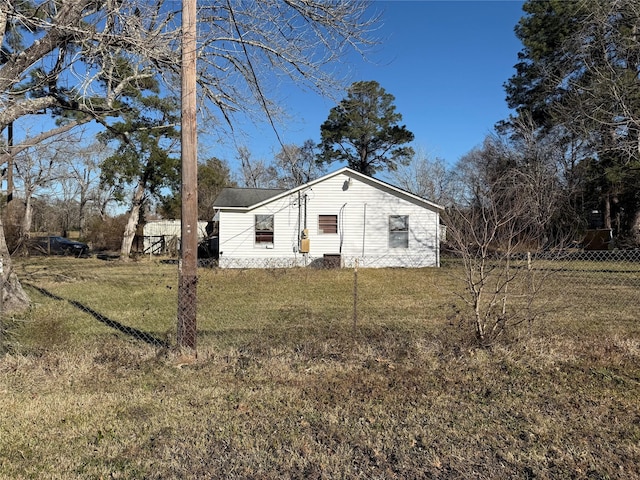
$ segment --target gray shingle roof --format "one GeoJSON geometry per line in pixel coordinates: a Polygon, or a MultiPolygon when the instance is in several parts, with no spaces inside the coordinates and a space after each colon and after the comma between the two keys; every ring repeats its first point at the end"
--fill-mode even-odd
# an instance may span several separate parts
{"type": "Polygon", "coordinates": [[[224,188],[215,200],[214,205],[215,208],[233,207],[249,207],[287,191],[283,189],[240,188],[224,188]]]}

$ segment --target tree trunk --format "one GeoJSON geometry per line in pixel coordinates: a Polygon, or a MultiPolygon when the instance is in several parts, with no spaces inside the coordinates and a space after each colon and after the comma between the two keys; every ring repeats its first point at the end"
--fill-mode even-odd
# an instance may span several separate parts
{"type": "Polygon", "coordinates": [[[638,209],[635,213],[634,217],[633,228],[632,226],[633,237],[636,243],[636,244],[640,245],[640,209],[638,209]]]}
{"type": "Polygon", "coordinates": [[[78,221],[80,232],[81,237],[84,238],[86,237],[86,229],[85,212],[85,208],[87,203],[86,196],[82,193],[80,198],[78,216],[78,221]]]}
{"type": "Polygon", "coordinates": [[[129,217],[124,232],[120,255],[120,260],[128,260],[137,229],[140,212],[144,199],[145,189],[143,183],[139,183],[136,188],[133,195],[131,208],[129,212],[129,217]]]}
{"type": "Polygon", "coordinates": [[[30,192],[26,192],[26,197],[24,203],[25,208],[21,223],[21,229],[20,233],[21,239],[26,241],[29,238],[33,220],[33,211],[32,196],[30,192]]]}
{"type": "Polygon", "coordinates": [[[22,288],[17,276],[13,269],[11,259],[6,242],[4,232],[4,226],[0,217],[0,258],[2,262],[2,267],[0,275],[0,281],[2,281],[2,286],[0,294],[0,314],[13,313],[26,310],[30,305],[30,299],[22,288]]]}
{"type": "Polygon", "coordinates": [[[611,230],[612,228],[611,213],[611,198],[609,193],[607,193],[604,198],[604,228],[607,229],[611,230]]]}
{"type": "Polygon", "coordinates": [[[85,212],[87,204],[89,200],[87,195],[89,182],[88,176],[88,172],[85,170],[83,175],[83,179],[80,185],[80,196],[78,208],[78,221],[81,234],[83,238],[86,236],[86,225],[85,212]]]}

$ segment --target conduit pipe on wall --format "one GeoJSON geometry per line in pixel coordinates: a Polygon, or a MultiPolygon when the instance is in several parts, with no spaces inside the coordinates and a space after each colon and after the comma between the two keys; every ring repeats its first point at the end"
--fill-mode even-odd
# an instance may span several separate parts
{"type": "Polygon", "coordinates": [[[366,221],[367,205],[368,204],[364,203],[363,210],[363,222],[362,243],[362,257],[364,258],[365,254],[366,234],[366,221]]]}
{"type": "Polygon", "coordinates": [[[339,225],[338,224],[340,239],[339,250],[340,256],[342,253],[342,249],[344,237],[344,227],[343,229],[344,221],[344,210],[347,204],[348,203],[344,203],[342,207],[340,208],[338,221],[339,225]]]}

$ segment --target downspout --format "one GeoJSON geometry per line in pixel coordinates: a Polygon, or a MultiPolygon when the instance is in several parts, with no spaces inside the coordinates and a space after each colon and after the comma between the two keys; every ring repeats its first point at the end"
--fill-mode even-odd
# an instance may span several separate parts
{"type": "Polygon", "coordinates": [[[437,212],[436,217],[436,227],[435,232],[436,230],[435,239],[436,243],[435,243],[436,265],[437,268],[441,267],[440,266],[440,216],[439,212],[437,212]]]}
{"type": "Polygon", "coordinates": [[[301,193],[302,192],[298,191],[298,220],[297,224],[298,228],[297,243],[297,248],[298,252],[300,251],[301,243],[302,229],[301,220],[302,212],[301,197],[301,193]]]}
{"type": "Polygon", "coordinates": [[[304,198],[304,229],[307,229],[307,196],[305,193],[304,198]]]}
{"type": "Polygon", "coordinates": [[[362,254],[363,260],[365,255],[366,234],[366,221],[367,205],[368,204],[364,203],[363,214],[363,222],[362,243],[362,254]]]}

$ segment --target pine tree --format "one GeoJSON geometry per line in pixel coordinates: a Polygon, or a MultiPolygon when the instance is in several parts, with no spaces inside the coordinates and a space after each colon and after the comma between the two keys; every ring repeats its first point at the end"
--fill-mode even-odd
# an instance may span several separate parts
{"type": "Polygon", "coordinates": [[[415,151],[409,146],[402,146],[414,140],[414,135],[404,126],[397,125],[402,119],[402,115],[396,112],[393,95],[389,94],[375,81],[360,81],[352,84],[348,90],[346,98],[330,110],[329,118],[321,125],[321,152],[318,157],[318,163],[346,162],[350,168],[370,176],[381,170],[395,170],[399,164],[407,165],[415,151]]]}

